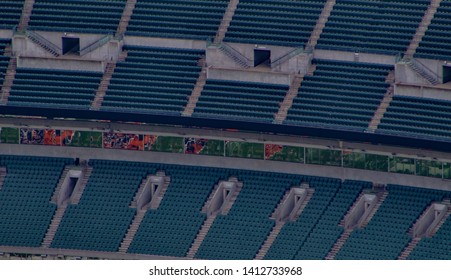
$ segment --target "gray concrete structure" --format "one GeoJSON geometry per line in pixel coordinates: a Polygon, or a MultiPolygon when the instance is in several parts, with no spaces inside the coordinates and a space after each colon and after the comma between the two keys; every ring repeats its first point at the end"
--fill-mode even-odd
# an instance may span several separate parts
{"type": "Polygon", "coordinates": [[[12,38],[13,34],[13,31],[8,29],[0,29],[0,38],[12,38]]]}
{"type": "Polygon", "coordinates": [[[274,73],[256,70],[256,71],[241,69],[233,69],[211,68],[207,68],[207,79],[229,80],[238,81],[242,81],[264,83],[290,85],[291,81],[293,78],[294,74],[278,73],[274,73]]]}
{"type": "Polygon", "coordinates": [[[126,45],[147,46],[163,47],[170,48],[198,49],[206,49],[206,41],[196,40],[185,39],[167,38],[147,37],[131,36],[125,36],[124,39],[126,45]]]}
{"type": "Polygon", "coordinates": [[[371,63],[382,64],[387,64],[392,65],[396,63],[400,56],[393,55],[389,55],[366,53],[361,53],[345,51],[314,49],[314,58],[319,59],[323,59],[345,61],[355,61],[371,63]]]}
{"type": "Polygon", "coordinates": [[[449,85],[449,88],[445,88],[438,86],[424,86],[420,85],[402,84],[396,84],[395,87],[395,95],[404,96],[418,97],[445,100],[451,101],[451,95],[450,88],[451,90],[451,85],[449,85]]]}
{"type": "Polygon", "coordinates": [[[97,61],[85,60],[79,59],[72,56],[68,57],[62,57],[50,59],[46,58],[32,57],[21,57],[17,60],[18,68],[30,68],[49,69],[72,70],[92,71],[99,72],[103,72],[105,67],[105,63],[101,61],[97,61]]]}
{"type": "Polygon", "coordinates": [[[210,129],[187,128],[142,124],[136,124],[118,123],[63,120],[30,119],[16,118],[0,118],[0,126],[6,127],[39,128],[46,129],[50,128],[57,129],[65,129],[89,131],[108,131],[123,132],[139,134],[141,133],[152,134],[152,133],[164,136],[171,136],[220,139],[234,141],[240,141],[257,142],[317,148],[344,150],[348,152],[359,152],[386,155],[393,155],[404,157],[438,160],[446,162],[451,162],[451,154],[447,153],[430,150],[406,148],[404,147],[375,145],[367,143],[350,142],[346,141],[284,135],[279,135],[250,132],[239,132],[210,129]]]}
{"type": "Polygon", "coordinates": [[[369,181],[378,184],[395,184],[416,187],[429,188],[445,190],[451,190],[451,181],[447,180],[410,175],[336,167],[283,162],[221,157],[184,154],[177,154],[153,152],[101,149],[68,147],[35,146],[31,145],[2,144],[0,147],[0,154],[9,155],[43,156],[58,157],[64,157],[86,159],[102,159],[123,161],[144,162],[153,162],[171,164],[179,164],[193,166],[199,166],[262,171],[330,177],[339,178],[343,180],[347,179],[369,181]]]}

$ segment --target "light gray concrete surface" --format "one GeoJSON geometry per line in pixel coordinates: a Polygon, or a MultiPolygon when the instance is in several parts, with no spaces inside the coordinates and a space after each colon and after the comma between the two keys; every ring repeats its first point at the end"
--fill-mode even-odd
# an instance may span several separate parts
{"type": "Polygon", "coordinates": [[[331,177],[343,179],[371,181],[371,182],[381,184],[395,184],[426,188],[430,188],[446,190],[451,190],[451,180],[446,180],[410,175],[337,167],[273,161],[209,156],[182,154],[138,151],[117,150],[88,148],[40,146],[32,145],[2,144],[0,147],[0,154],[9,155],[43,156],[56,157],[64,157],[86,159],[101,159],[123,161],[160,163],[223,168],[264,171],[294,174],[331,177]]]}
{"type": "Polygon", "coordinates": [[[188,128],[142,124],[80,121],[35,119],[21,118],[0,118],[0,126],[7,127],[19,127],[65,129],[91,131],[113,131],[118,132],[154,134],[169,136],[204,138],[238,141],[259,142],[277,144],[319,148],[342,149],[347,151],[371,153],[385,155],[393,155],[416,158],[437,160],[451,162],[451,154],[447,153],[430,150],[406,148],[402,147],[375,145],[367,143],[362,143],[329,139],[325,139],[287,135],[282,135],[248,132],[240,132],[223,130],[209,129],[188,128]]]}

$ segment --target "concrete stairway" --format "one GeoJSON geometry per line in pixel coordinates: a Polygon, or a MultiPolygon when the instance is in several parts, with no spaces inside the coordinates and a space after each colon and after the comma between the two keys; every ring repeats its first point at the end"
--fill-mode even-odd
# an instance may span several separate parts
{"type": "Polygon", "coordinates": [[[35,32],[30,30],[26,30],[25,33],[26,37],[31,41],[39,46],[46,51],[51,54],[55,57],[58,57],[62,55],[62,49],[58,46],[51,42],[47,39],[39,34],[35,32]]]}
{"type": "Polygon", "coordinates": [[[246,69],[250,68],[252,65],[252,61],[248,58],[232,47],[224,42],[220,44],[218,49],[231,59],[238,65],[243,68],[246,69]]]}
{"type": "Polygon", "coordinates": [[[0,167],[0,189],[2,188],[6,175],[7,171],[5,167],[0,167]]]}
{"type": "Polygon", "coordinates": [[[273,227],[270,233],[267,237],[267,238],[262,245],[255,257],[254,260],[263,260],[265,256],[275,240],[285,224],[285,222],[279,222],[273,227]]]}
{"type": "Polygon", "coordinates": [[[312,50],[315,48],[318,41],[327,21],[336,2],[336,0],[328,0],[325,4],[325,5],[320,15],[312,32],[306,47],[307,50],[312,50]]]}
{"type": "Polygon", "coordinates": [[[414,58],[409,59],[405,60],[407,65],[417,74],[421,77],[428,81],[431,85],[436,85],[440,84],[440,79],[437,73],[436,73],[420,62],[414,58]]]}
{"type": "Polygon", "coordinates": [[[146,210],[138,210],[121,244],[119,248],[119,252],[123,253],[127,253],[128,249],[131,244],[144,217],[146,213],[146,210]]]}
{"type": "Polygon", "coordinates": [[[92,172],[92,167],[86,166],[83,171],[82,176],[81,180],[80,178],[80,183],[78,184],[77,185],[73,192],[70,203],[73,204],[78,204],[80,200],[84,190],[87,184],[89,178],[92,172]]]}
{"type": "Polygon", "coordinates": [[[227,31],[229,26],[237,7],[239,0],[229,0],[229,3],[217,32],[213,42],[215,44],[220,44],[223,40],[227,31]]]}
{"type": "Polygon", "coordinates": [[[311,64],[306,74],[306,76],[312,76],[314,75],[314,71],[315,71],[317,67],[316,64],[311,64]]]}
{"type": "Polygon", "coordinates": [[[58,182],[57,186],[54,191],[50,202],[57,203],[57,199],[61,189],[64,181],[70,169],[68,166],[66,166],[63,171],[58,182]]]}
{"type": "Polygon", "coordinates": [[[117,61],[122,61],[124,61],[127,57],[127,51],[124,51],[119,54],[118,60],[114,61],[107,62],[103,76],[98,88],[96,91],[96,94],[94,99],[92,102],[90,110],[99,110],[101,106],[105,96],[107,90],[110,84],[110,82],[116,66],[117,61]]]}
{"type": "Polygon", "coordinates": [[[193,259],[197,252],[199,248],[209,231],[217,215],[212,215],[205,220],[202,226],[188,251],[186,257],[192,259],[193,259]]]}
{"type": "Polygon", "coordinates": [[[286,119],[288,111],[291,107],[293,103],[294,98],[298,95],[298,91],[303,80],[304,76],[300,75],[296,74],[298,75],[295,75],[291,83],[286,95],[284,99],[280,105],[279,110],[276,114],[273,122],[276,124],[281,124],[286,119]]]}
{"type": "Polygon", "coordinates": [[[371,220],[372,218],[378,210],[379,208],[385,200],[388,195],[388,192],[385,191],[379,194],[378,195],[378,201],[372,211],[364,221],[362,222],[360,226],[361,228],[366,227],[371,220]]]}
{"type": "Polygon", "coordinates": [[[126,31],[131,17],[136,4],[137,0],[127,0],[126,4],[121,17],[118,27],[116,31],[116,37],[120,37],[124,35],[126,31]]]}
{"type": "Polygon", "coordinates": [[[191,116],[193,113],[200,96],[206,83],[207,77],[207,71],[205,58],[203,58],[199,61],[198,65],[202,66],[202,70],[201,71],[194,87],[187,103],[187,104],[182,113],[183,116],[191,116]]]}
{"type": "Polygon", "coordinates": [[[390,86],[389,86],[373,116],[368,126],[367,131],[371,132],[375,132],[390,104],[393,99],[394,89],[394,81],[395,83],[394,71],[390,71],[386,78],[385,82],[390,83],[390,86]]]}
{"type": "Polygon", "coordinates": [[[325,258],[327,260],[334,260],[336,256],[346,242],[349,237],[350,236],[352,231],[351,229],[346,229],[342,234],[333,246],[325,258]]]}
{"type": "Polygon", "coordinates": [[[417,237],[415,239],[414,237],[404,249],[400,255],[399,257],[398,255],[398,260],[406,260],[410,254],[421,240],[421,238],[417,237]]]}
{"type": "Polygon", "coordinates": [[[17,58],[15,57],[11,57],[9,61],[8,67],[5,75],[1,90],[0,104],[7,104],[10,93],[15,77],[17,66],[17,58]]]}
{"type": "Polygon", "coordinates": [[[116,61],[112,61],[107,63],[102,79],[96,92],[94,100],[92,102],[90,110],[99,110],[104,99],[105,95],[110,83],[112,76],[113,73],[116,66],[116,61]]]}
{"type": "Polygon", "coordinates": [[[41,247],[45,248],[49,248],[55,236],[57,230],[62,219],[67,208],[67,205],[63,205],[59,207],[58,207],[53,217],[42,243],[41,242],[41,247]]]}
{"type": "MultiPolygon", "coordinates": [[[[398,260],[406,260],[410,254],[415,248],[422,238],[422,236],[415,236],[414,235],[414,230],[415,226],[418,222],[423,220],[424,218],[428,213],[428,209],[426,209],[417,219],[412,225],[409,230],[408,233],[409,235],[414,237],[404,249],[400,255],[398,256],[398,260]]],[[[442,202],[448,206],[447,211],[440,221],[439,222],[432,230],[427,236],[434,236],[436,233],[445,222],[451,214],[451,203],[448,199],[442,202]]]]}
{"type": "Polygon", "coordinates": [[[412,58],[416,51],[419,45],[435,14],[442,0],[431,0],[431,2],[422,19],[422,20],[419,25],[414,36],[411,41],[406,51],[404,58],[412,58]]]}
{"type": "Polygon", "coordinates": [[[394,87],[392,86],[391,85],[385,94],[380,104],[374,114],[368,126],[367,130],[371,132],[375,132],[380,124],[382,119],[390,104],[393,99],[393,93],[394,87]]]}
{"type": "Polygon", "coordinates": [[[21,31],[22,31],[26,30],[29,24],[30,19],[35,0],[25,0],[18,26],[18,30],[21,31]]]}

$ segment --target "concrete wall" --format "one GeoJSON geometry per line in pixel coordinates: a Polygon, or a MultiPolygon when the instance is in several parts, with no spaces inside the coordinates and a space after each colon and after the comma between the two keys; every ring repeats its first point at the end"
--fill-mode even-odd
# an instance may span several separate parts
{"type": "Polygon", "coordinates": [[[50,69],[73,70],[92,71],[99,72],[103,72],[105,63],[101,61],[72,60],[70,59],[59,59],[57,58],[51,59],[35,57],[19,57],[18,61],[17,59],[18,68],[33,68],[50,69]]]}
{"type": "Polygon", "coordinates": [[[417,58],[415,59],[424,65],[430,70],[435,73],[436,73],[439,78],[440,82],[442,81],[443,77],[443,65],[448,63],[447,61],[437,60],[425,59],[419,58],[417,58]]]}
{"type": "MultiPolygon", "coordinates": [[[[403,62],[398,62],[400,63],[395,64],[395,82],[397,83],[414,85],[418,86],[431,85],[429,81],[428,81],[418,74],[409,66],[403,62]]],[[[395,93],[396,95],[396,90],[395,93]]]]}
{"type": "MultiPolygon", "coordinates": [[[[428,81],[414,71],[407,65],[404,62],[400,62],[395,65],[395,77],[397,83],[402,83],[418,85],[432,85],[428,81]]],[[[438,76],[440,83],[443,79],[443,67],[447,62],[439,60],[421,59],[415,59],[419,62],[432,72],[438,76]]]]}
{"type": "Polygon", "coordinates": [[[329,50],[316,49],[314,52],[314,58],[321,59],[337,60],[346,61],[355,61],[371,63],[382,64],[388,64],[390,65],[395,64],[397,59],[396,56],[390,55],[375,54],[365,53],[360,53],[359,52],[357,56],[356,53],[352,52],[341,51],[329,50]]]}
{"type": "Polygon", "coordinates": [[[183,39],[167,38],[142,37],[137,36],[125,36],[124,39],[126,45],[147,46],[165,47],[170,48],[198,49],[206,49],[206,41],[196,40],[183,39]]]}
{"type": "Polygon", "coordinates": [[[67,147],[35,146],[31,145],[2,144],[0,147],[0,154],[11,155],[41,156],[78,158],[89,159],[97,159],[118,160],[142,162],[151,162],[197,166],[228,168],[235,169],[267,171],[284,173],[331,177],[343,179],[363,180],[381,184],[395,184],[426,188],[431,188],[445,190],[451,190],[451,181],[440,179],[401,174],[335,167],[294,163],[258,160],[195,155],[134,151],[102,149],[67,147]]]}
{"type": "Polygon", "coordinates": [[[0,118],[0,126],[5,127],[14,127],[21,128],[26,127],[47,129],[50,127],[54,129],[67,129],[89,131],[108,131],[125,132],[135,134],[145,134],[154,133],[159,135],[183,137],[203,138],[220,139],[234,141],[238,141],[259,142],[284,145],[299,146],[318,148],[343,149],[347,151],[386,155],[393,155],[404,157],[438,160],[447,162],[451,162],[451,153],[447,153],[429,150],[407,148],[396,146],[386,146],[376,145],[369,143],[347,142],[338,140],[271,134],[266,134],[240,131],[242,132],[219,130],[212,130],[196,128],[188,128],[143,124],[100,122],[94,122],[71,120],[47,120],[39,119],[7,118],[0,118]]]}
{"type": "Polygon", "coordinates": [[[208,47],[206,50],[206,60],[207,66],[213,67],[216,68],[222,68],[233,69],[242,70],[243,68],[217,48],[218,47],[213,47],[208,47]]]}
{"type": "Polygon", "coordinates": [[[395,95],[405,96],[420,97],[451,101],[451,89],[447,89],[432,87],[428,87],[411,85],[401,84],[396,84],[395,87],[395,95]]]}
{"type": "Polygon", "coordinates": [[[278,73],[264,72],[234,69],[207,68],[207,78],[210,79],[226,80],[243,81],[265,83],[290,85],[292,75],[282,73],[278,73]]]}
{"type": "MultiPolygon", "coordinates": [[[[270,61],[275,61],[288,53],[293,51],[294,48],[278,46],[231,43],[226,43],[241,54],[250,60],[253,65],[254,58],[254,50],[257,49],[271,51],[270,61]]],[[[306,73],[311,58],[309,54],[302,53],[269,70],[274,73],[306,73]]],[[[210,65],[214,67],[221,68],[241,69],[243,68],[215,46],[209,46],[206,50],[207,65],[210,65]]]]}
{"type": "Polygon", "coordinates": [[[0,38],[12,38],[13,34],[13,31],[8,29],[0,29],[0,38]]]}
{"type": "MultiPolygon", "coordinates": [[[[33,42],[23,35],[16,34],[13,38],[13,50],[16,55],[24,57],[36,57],[52,59],[54,58],[54,56],[33,42]]],[[[37,31],[37,33],[47,39],[47,40],[62,49],[62,37],[73,37],[80,38],[80,50],[94,43],[106,35],[92,34],[81,34],[57,32],[47,32],[37,31]]],[[[118,55],[122,48],[123,41],[113,40],[106,44],[81,57],[73,56],[72,54],[73,59],[95,60],[99,61],[108,60],[113,60],[117,59],[118,55]]]]}

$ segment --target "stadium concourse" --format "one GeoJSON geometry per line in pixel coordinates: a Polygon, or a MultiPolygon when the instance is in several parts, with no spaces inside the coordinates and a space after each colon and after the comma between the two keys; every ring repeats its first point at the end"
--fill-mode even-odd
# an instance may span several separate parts
{"type": "Polygon", "coordinates": [[[451,0],[183,0],[102,0],[4,0],[0,14],[0,259],[63,259],[74,258],[111,259],[304,259],[451,260],[451,38],[451,0]]]}

